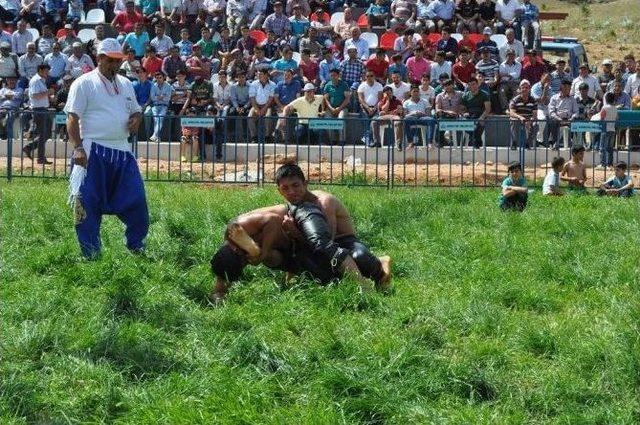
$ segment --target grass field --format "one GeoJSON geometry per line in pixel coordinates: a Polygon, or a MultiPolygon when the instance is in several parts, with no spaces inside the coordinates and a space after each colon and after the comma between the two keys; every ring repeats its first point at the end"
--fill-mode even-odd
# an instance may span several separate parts
{"type": "Polygon", "coordinates": [[[113,217],[103,222],[104,257],[92,263],[79,261],[64,182],[17,181],[2,185],[1,246],[0,423],[79,423],[336,424],[340,423],[441,424],[498,423],[631,424],[640,422],[640,232],[638,199],[628,200],[576,197],[544,199],[536,192],[524,214],[498,212],[496,190],[423,190],[333,189],[353,212],[361,238],[377,253],[393,255],[396,290],[392,295],[359,296],[353,281],[322,287],[303,280],[283,289],[283,276],[263,268],[247,270],[245,282],[234,287],[224,307],[212,308],[204,301],[212,283],[207,261],[220,243],[224,224],[240,212],[278,202],[276,191],[172,184],[148,184],[152,223],[145,256],[131,256],[122,245],[122,225],[113,217]]]}

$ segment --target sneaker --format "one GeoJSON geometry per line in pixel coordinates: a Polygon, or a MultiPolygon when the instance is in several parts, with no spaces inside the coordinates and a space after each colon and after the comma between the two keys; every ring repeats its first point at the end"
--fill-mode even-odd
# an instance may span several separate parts
{"type": "Polygon", "coordinates": [[[150,138],[149,136],[149,141],[154,143],[158,142],[158,138],[155,136],[151,136],[150,138]]]}

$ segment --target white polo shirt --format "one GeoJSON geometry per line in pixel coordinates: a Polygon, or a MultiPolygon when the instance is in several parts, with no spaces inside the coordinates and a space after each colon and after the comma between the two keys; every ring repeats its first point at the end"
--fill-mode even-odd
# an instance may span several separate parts
{"type": "Polygon", "coordinates": [[[500,12],[502,20],[511,20],[515,17],[516,11],[521,10],[522,6],[517,0],[511,0],[505,4],[505,0],[498,0],[495,7],[495,11],[500,12]]]}
{"type": "Polygon", "coordinates": [[[131,82],[123,76],[116,75],[115,85],[100,74],[98,68],[81,76],[72,83],[64,110],[65,113],[74,113],[80,118],[80,134],[83,139],[85,148],[91,147],[87,143],[97,143],[112,148],[128,151],[130,147],[127,139],[129,135],[128,122],[130,115],[142,111],[136,100],[135,93],[131,82]]]}
{"type": "Polygon", "coordinates": [[[276,85],[270,80],[264,85],[257,79],[250,84],[249,89],[249,98],[253,97],[258,105],[263,105],[267,103],[270,99],[274,97],[276,85]]]}
{"type": "Polygon", "coordinates": [[[378,103],[381,94],[383,90],[383,86],[379,82],[375,81],[373,85],[369,85],[367,82],[363,82],[358,86],[357,93],[362,93],[366,104],[369,106],[376,106],[378,103]]]}

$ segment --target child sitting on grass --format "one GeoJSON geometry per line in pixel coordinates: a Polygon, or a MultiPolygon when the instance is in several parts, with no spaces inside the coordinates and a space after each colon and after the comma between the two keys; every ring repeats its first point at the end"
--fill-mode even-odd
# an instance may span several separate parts
{"type": "MultiPolygon", "coordinates": [[[[199,158],[198,154],[199,150],[199,144],[200,128],[196,127],[182,127],[181,150],[181,162],[187,162],[188,160],[198,162],[199,158]]],[[[196,109],[192,107],[188,109],[185,115],[189,117],[197,116],[196,109]]]]}
{"type": "Polygon", "coordinates": [[[634,188],[634,184],[632,178],[626,174],[627,166],[626,162],[617,162],[614,168],[616,174],[604,183],[598,191],[599,195],[615,196],[624,197],[629,197],[633,195],[635,191],[634,188]]]}
{"type": "Polygon", "coordinates": [[[583,160],[585,151],[585,147],[582,145],[574,145],[571,150],[571,160],[564,165],[561,175],[561,179],[568,182],[570,190],[586,191],[585,182],[587,178],[586,173],[586,169],[583,160]]]}
{"type": "Polygon", "coordinates": [[[560,196],[564,194],[560,189],[560,173],[562,170],[566,160],[562,157],[555,157],[551,163],[552,167],[548,172],[544,180],[543,185],[543,195],[547,195],[560,196]]]}
{"type": "Polygon", "coordinates": [[[502,194],[500,198],[500,208],[505,211],[508,210],[523,211],[527,204],[528,196],[528,190],[526,180],[522,174],[521,165],[519,162],[511,162],[508,166],[508,171],[509,175],[502,181],[502,194]]]}

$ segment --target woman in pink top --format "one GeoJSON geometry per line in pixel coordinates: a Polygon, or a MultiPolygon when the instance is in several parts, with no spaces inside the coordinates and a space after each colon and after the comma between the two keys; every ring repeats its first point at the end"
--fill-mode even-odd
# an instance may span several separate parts
{"type": "Polygon", "coordinates": [[[426,74],[430,74],[431,68],[430,62],[423,57],[424,51],[423,47],[417,46],[414,50],[414,56],[409,58],[406,63],[408,70],[408,75],[409,81],[413,84],[419,84],[421,80],[421,76],[426,73],[426,74]]]}

